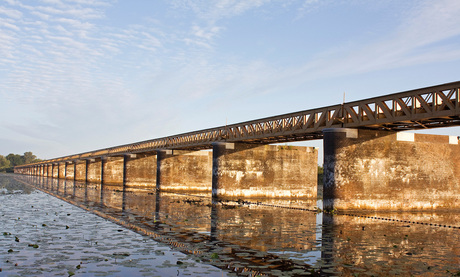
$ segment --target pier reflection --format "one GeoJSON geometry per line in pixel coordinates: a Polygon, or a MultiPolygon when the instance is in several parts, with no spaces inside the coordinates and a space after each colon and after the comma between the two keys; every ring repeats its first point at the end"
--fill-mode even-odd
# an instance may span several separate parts
{"type": "Polygon", "coordinates": [[[336,272],[340,272],[346,276],[352,275],[357,272],[363,272],[376,276],[457,276],[460,272],[460,215],[454,212],[448,213],[374,213],[347,214],[336,216],[325,215],[323,229],[323,245],[322,260],[336,272]]]}
{"type": "Polygon", "coordinates": [[[204,262],[239,273],[246,272],[253,276],[270,276],[272,271],[290,272],[294,275],[299,274],[320,275],[320,269],[314,269],[311,265],[278,257],[274,252],[283,249],[291,249],[295,251],[309,251],[315,247],[317,234],[315,230],[321,222],[317,222],[317,216],[313,212],[305,210],[301,213],[293,208],[309,207],[310,211],[317,201],[276,201],[268,203],[251,203],[239,200],[215,201],[210,194],[191,195],[168,193],[158,193],[154,190],[149,190],[118,185],[110,185],[28,176],[16,177],[26,181],[40,190],[113,221],[138,232],[149,235],[156,240],[168,244],[185,253],[196,255],[204,262]],[[293,209],[273,208],[285,204],[293,209]]]}
{"type": "Polygon", "coordinates": [[[361,273],[378,276],[399,275],[403,276],[420,275],[430,276],[441,275],[452,276],[460,272],[460,216],[457,212],[441,213],[353,213],[330,215],[314,212],[315,201],[266,200],[261,202],[236,199],[216,202],[209,194],[191,195],[158,192],[142,188],[86,183],[31,176],[17,176],[18,180],[28,183],[43,191],[140,233],[148,235],[185,253],[195,255],[203,262],[222,268],[252,276],[271,276],[283,273],[292,276],[311,275],[315,276],[340,275],[348,276],[361,273]]]}

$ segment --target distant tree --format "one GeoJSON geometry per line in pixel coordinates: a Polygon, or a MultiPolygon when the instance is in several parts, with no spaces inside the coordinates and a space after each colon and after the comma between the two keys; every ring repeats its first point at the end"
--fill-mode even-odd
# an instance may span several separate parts
{"type": "MultiPolygon", "coordinates": [[[[33,153],[29,151],[30,152],[25,152],[24,155],[15,154],[11,153],[4,157],[9,163],[9,165],[4,167],[6,168],[10,168],[12,171],[12,168],[16,166],[21,165],[42,161],[36,157],[33,153]]],[[[2,167],[2,162],[0,159],[0,170],[2,167]]]]}
{"type": "Polygon", "coordinates": [[[6,158],[7,159],[9,160],[12,167],[25,164],[24,163],[24,157],[20,155],[11,153],[7,155],[6,158]]]}
{"type": "Polygon", "coordinates": [[[11,165],[10,161],[5,157],[1,155],[0,156],[0,170],[5,169],[10,167],[11,165]]]}
{"type": "Polygon", "coordinates": [[[25,152],[23,156],[24,158],[24,163],[27,164],[35,162],[37,159],[37,157],[31,152],[25,152]]]}

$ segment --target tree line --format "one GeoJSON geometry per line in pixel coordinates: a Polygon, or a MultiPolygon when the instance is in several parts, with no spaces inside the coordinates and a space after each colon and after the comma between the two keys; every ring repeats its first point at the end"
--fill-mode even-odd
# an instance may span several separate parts
{"type": "Polygon", "coordinates": [[[33,163],[41,161],[41,159],[39,159],[31,152],[26,152],[22,155],[16,154],[11,153],[6,156],[0,155],[0,172],[13,172],[15,166],[26,164],[33,163]]]}

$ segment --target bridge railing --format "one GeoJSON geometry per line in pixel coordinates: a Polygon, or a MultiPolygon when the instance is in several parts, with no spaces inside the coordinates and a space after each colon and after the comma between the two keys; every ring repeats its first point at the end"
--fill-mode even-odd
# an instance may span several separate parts
{"type": "Polygon", "coordinates": [[[322,137],[322,130],[328,128],[367,128],[391,130],[402,130],[460,125],[460,82],[446,84],[351,102],[260,119],[208,129],[118,146],[83,153],[44,161],[36,164],[43,164],[93,158],[98,158],[104,156],[112,156],[166,149],[202,149],[211,148],[212,143],[224,141],[229,142],[268,143],[302,140],[318,139],[322,137]]]}
{"type": "Polygon", "coordinates": [[[458,121],[460,113],[459,98],[460,82],[456,82],[448,84],[422,89],[393,94],[344,104],[344,127],[363,127],[372,128],[395,129],[393,130],[439,127],[445,124],[449,124],[453,121],[458,121]]]}

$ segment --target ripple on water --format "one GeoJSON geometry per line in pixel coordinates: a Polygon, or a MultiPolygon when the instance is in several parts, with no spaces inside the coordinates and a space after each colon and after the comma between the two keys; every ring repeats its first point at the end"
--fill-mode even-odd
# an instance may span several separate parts
{"type": "MultiPolygon", "coordinates": [[[[119,233],[120,226],[39,191],[0,189],[0,233],[0,261],[1,275],[36,276],[66,276],[72,273],[80,275],[97,276],[111,276],[115,275],[132,276],[177,276],[178,272],[185,274],[191,274],[199,272],[200,276],[226,276],[226,273],[211,266],[195,262],[191,257],[162,245],[146,237],[123,228],[119,233]],[[177,265],[178,258],[187,267],[177,265]],[[37,244],[38,248],[29,247],[29,244],[37,244]],[[19,237],[19,242],[15,242],[15,237],[19,237]],[[125,253],[122,255],[114,255],[114,253],[125,253]],[[3,235],[4,231],[12,235],[3,235]],[[10,248],[13,252],[7,253],[10,248]]],[[[4,179],[0,177],[0,186],[4,179]]]]}

